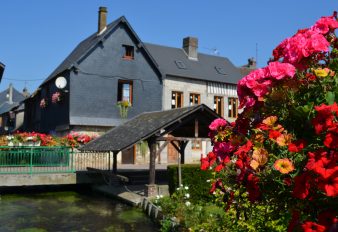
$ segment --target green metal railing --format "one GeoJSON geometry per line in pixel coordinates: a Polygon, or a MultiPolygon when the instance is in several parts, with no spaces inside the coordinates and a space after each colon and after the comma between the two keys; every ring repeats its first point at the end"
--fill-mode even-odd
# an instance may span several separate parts
{"type": "Polygon", "coordinates": [[[6,146],[0,146],[0,174],[23,174],[46,173],[70,173],[75,172],[74,159],[74,154],[71,148],[67,147],[47,147],[39,146],[35,147],[31,146],[20,146],[16,147],[6,146]]]}

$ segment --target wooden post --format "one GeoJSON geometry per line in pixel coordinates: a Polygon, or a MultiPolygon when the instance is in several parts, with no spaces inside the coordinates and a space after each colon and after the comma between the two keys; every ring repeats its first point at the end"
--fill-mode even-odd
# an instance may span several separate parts
{"type": "Polygon", "coordinates": [[[112,170],[111,169],[111,153],[109,150],[108,155],[108,171],[112,170]]]}
{"type": "Polygon", "coordinates": [[[179,153],[181,154],[181,158],[180,160],[181,164],[184,164],[185,162],[185,149],[189,141],[181,141],[180,144],[180,149],[179,153]]]}
{"type": "Polygon", "coordinates": [[[189,141],[181,141],[179,142],[178,157],[178,177],[179,187],[181,187],[182,183],[182,177],[181,164],[184,164],[185,154],[185,149],[189,141]]]}
{"type": "Polygon", "coordinates": [[[158,193],[157,187],[155,183],[155,179],[156,171],[155,167],[156,157],[156,149],[157,145],[156,142],[156,138],[153,137],[147,140],[150,152],[149,172],[149,183],[150,184],[146,185],[145,195],[148,197],[153,197],[157,195],[158,193]]]}
{"type": "Polygon", "coordinates": [[[151,185],[155,184],[155,169],[156,151],[156,140],[152,138],[148,140],[148,144],[150,152],[150,156],[149,171],[149,185],[151,185]]]}
{"type": "Polygon", "coordinates": [[[117,172],[117,156],[118,152],[116,151],[114,151],[113,154],[113,173],[116,174],[117,172]]]}

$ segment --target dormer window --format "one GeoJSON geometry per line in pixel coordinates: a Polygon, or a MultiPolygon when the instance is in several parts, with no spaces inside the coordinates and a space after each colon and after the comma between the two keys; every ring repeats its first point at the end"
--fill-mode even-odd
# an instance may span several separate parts
{"type": "Polygon", "coordinates": [[[122,45],[123,49],[124,47],[124,52],[123,59],[129,60],[133,60],[134,58],[134,46],[126,45],[122,45]]]}

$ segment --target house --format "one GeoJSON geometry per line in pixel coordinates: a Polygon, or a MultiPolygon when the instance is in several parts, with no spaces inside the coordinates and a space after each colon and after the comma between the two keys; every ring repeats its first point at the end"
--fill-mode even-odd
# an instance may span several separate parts
{"type": "Polygon", "coordinates": [[[27,89],[24,89],[23,94],[16,90],[11,83],[7,89],[0,93],[0,134],[7,134],[15,131],[16,130],[20,129],[23,124],[24,116],[24,105],[22,102],[28,94],[27,89]]]}
{"type": "MultiPolygon", "coordinates": [[[[99,14],[98,30],[80,43],[60,65],[52,72],[32,95],[25,100],[25,130],[29,131],[50,132],[61,134],[71,131],[97,132],[102,133],[113,127],[122,124],[126,119],[120,118],[120,110],[116,103],[123,101],[128,102],[132,106],[128,110],[127,119],[133,118],[143,112],[160,111],[203,103],[228,120],[233,121],[238,115],[237,82],[242,76],[240,68],[234,66],[228,58],[205,54],[198,52],[198,39],[193,37],[184,37],[182,48],[176,48],[146,43],[139,38],[125,17],[121,17],[107,25],[106,20],[108,10],[104,7],[100,7],[99,14]],[[65,80],[65,87],[59,89],[54,82],[61,77],[65,80]]],[[[198,159],[201,153],[206,151],[206,145],[198,141],[192,141],[190,148],[198,159]]],[[[175,152],[169,145],[167,162],[177,162],[175,152]]],[[[137,160],[134,149],[130,154],[133,163],[137,160]]]]}
{"type": "Polygon", "coordinates": [[[5,69],[5,65],[4,64],[0,62],[0,82],[1,82],[3,74],[5,69]]]}

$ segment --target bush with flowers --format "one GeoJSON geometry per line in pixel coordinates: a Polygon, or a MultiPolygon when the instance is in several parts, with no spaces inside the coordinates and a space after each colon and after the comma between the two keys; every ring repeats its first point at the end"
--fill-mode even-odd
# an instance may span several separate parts
{"type": "Polygon", "coordinates": [[[238,94],[242,110],[234,124],[218,118],[209,127],[214,150],[201,160],[201,169],[213,168],[216,174],[210,191],[217,196],[217,201],[223,205],[237,230],[252,231],[338,231],[338,200],[338,104],[338,41],[334,31],[338,28],[337,13],[332,16],[322,17],[312,27],[298,31],[295,35],[285,40],[273,51],[274,59],[269,62],[268,66],[254,71],[238,82],[238,94]]]}
{"type": "Polygon", "coordinates": [[[62,137],[58,137],[42,133],[32,132],[21,132],[17,131],[12,135],[5,136],[1,136],[1,145],[3,146],[7,145],[14,146],[61,146],[78,147],[85,144],[98,137],[99,136],[95,134],[89,135],[85,133],[72,132],[62,137]]]}
{"type": "Polygon", "coordinates": [[[164,218],[161,222],[161,232],[186,231],[220,231],[219,229],[223,227],[224,217],[225,216],[224,212],[221,208],[211,204],[203,204],[195,203],[191,202],[191,196],[189,192],[189,187],[181,185],[176,190],[171,196],[158,196],[155,198],[153,203],[159,207],[162,211],[164,218]]]}

